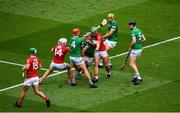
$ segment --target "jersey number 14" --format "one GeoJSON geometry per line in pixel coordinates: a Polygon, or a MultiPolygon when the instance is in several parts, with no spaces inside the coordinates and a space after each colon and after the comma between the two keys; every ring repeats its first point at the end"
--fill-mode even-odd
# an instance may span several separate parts
{"type": "Polygon", "coordinates": [[[58,56],[62,56],[63,54],[62,53],[62,49],[55,49],[55,56],[58,55],[58,56]]]}

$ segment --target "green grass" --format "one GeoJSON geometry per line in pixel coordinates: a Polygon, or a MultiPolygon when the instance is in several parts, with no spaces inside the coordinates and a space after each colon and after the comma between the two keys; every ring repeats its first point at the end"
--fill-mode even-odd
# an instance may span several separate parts
{"type": "MultiPolygon", "coordinates": [[[[93,25],[97,25],[102,19],[106,17],[107,13],[112,12],[116,14],[116,19],[120,26],[119,31],[120,38],[117,46],[114,50],[110,51],[110,55],[115,55],[127,51],[128,45],[130,43],[129,32],[127,25],[128,20],[133,19],[137,20],[138,26],[146,36],[148,41],[146,42],[144,46],[174,37],[179,36],[180,26],[179,14],[180,8],[180,0],[108,0],[105,2],[102,0],[93,0],[89,1],[79,0],[36,0],[0,0],[0,60],[9,61],[24,64],[28,55],[28,50],[30,47],[34,47],[38,48],[38,55],[40,56],[43,66],[47,68],[51,60],[52,55],[49,50],[51,49],[60,37],[64,37],[71,38],[71,29],[78,26],[83,34],[88,31],[93,25]]],[[[112,77],[109,81],[105,79],[105,69],[100,69],[100,82],[97,84],[99,88],[95,89],[90,89],[86,80],[83,76],[78,82],[78,87],[73,87],[67,86],[65,82],[66,74],[62,74],[49,78],[45,82],[40,88],[44,93],[48,95],[52,102],[52,107],[48,109],[44,105],[42,100],[34,94],[32,89],[27,93],[23,108],[19,109],[15,108],[12,104],[18,98],[21,87],[14,88],[0,93],[0,111],[15,111],[19,112],[26,111],[107,111],[132,111],[136,112],[143,111],[160,111],[180,111],[180,99],[179,95],[180,79],[179,72],[180,74],[180,59],[178,56],[180,55],[179,48],[180,40],[176,40],[162,45],[150,48],[144,50],[143,54],[138,63],[139,68],[144,80],[143,84],[138,86],[133,86],[130,81],[132,78],[132,73],[129,67],[124,72],[120,71],[119,67],[121,63],[123,63],[125,56],[112,59],[113,64],[112,77]]],[[[0,89],[21,83],[23,79],[21,76],[21,67],[0,63],[0,71],[1,75],[0,84],[0,89]]],[[[100,31],[103,35],[106,31],[106,28],[102,28],[100,31]]],[[[42,75],[44,71],[40,71],[40,75],[42,75]]],[[[69,62],[68,56],[65,61],[69,62]]],[[[90,67],[91,73],[93,67],[90,67]]]]}

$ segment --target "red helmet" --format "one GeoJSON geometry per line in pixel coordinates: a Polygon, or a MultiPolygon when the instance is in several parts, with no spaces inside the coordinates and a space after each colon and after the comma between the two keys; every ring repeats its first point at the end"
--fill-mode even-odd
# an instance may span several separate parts
{"type": "Polygon", "coordinates": [[[79,28],[75,28],[72,30],[72,34],[75,35],[79,35],[80,33],[80,29],[79,28]]]}

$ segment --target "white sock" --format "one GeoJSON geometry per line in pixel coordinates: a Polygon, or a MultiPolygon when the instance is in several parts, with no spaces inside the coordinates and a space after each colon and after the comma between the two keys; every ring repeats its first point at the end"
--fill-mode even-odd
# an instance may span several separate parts
{"type": "Polygon", "coordinates": [[[111,61],[109,60],[108,64],[111,65],[112,65],[111,61]]]}
{"type": "Polygon", "coordinates": [[[141,77],[139,73],[134,73],[134,78],[139,78],[137,79],[141,78],[141,77]]]}
{"type": "Polygon", "coordinates": [[[138,78],[139,79],[141,79],[140,75],[138,78]]]}
{"type": "Polygon", "coordinates": [[[95,76],[95,79],[98,79],[98,76],[95,76]]]}
{"type": "Polygon", "coordinates": [[[76,82],[74,78],[72,80],[73,85],[74,84],[76,83],[76,82]]]}
{"type": "Polygon", "coordinates": [[[92,80],[89,80],[89,84],[93,85],[93,84],[92,80]]]}
{"type": "Polygon", "coordinates": [[[138,73],[134,73],[134,78],[136,78],[140,77],[140,74],[138,73]]]}

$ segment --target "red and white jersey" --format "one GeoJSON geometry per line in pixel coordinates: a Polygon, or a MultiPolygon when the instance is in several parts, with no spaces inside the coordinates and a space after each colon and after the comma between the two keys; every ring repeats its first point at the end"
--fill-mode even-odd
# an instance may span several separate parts
{"type": "Polygon", "coordinates": [[[38,57],[35,55],[30,55],[30,56],[27,60],[27,65],[28,63],[30,65],[29,69],[28,69],[26,74],[26,78],[32,78],[38,76],[38,71],[41,67],[41,63],[39,57],[38,57]]]}
{"type": "Polygon", "coordinates": [[[91,37],[95,39],[98,43],[99,41],[100,46],[99,51],[106,51],[106,47],[104,43],[105,39],[101,37],[103,36],[100,35],[100,33],[96,32],[96,35],[91,35],[91,37]]]}
{"type": "Polygon", "coordinates": [[[53,48],[54,56],[52,61],[55,63],[60,64],[64,63],[65,56],[68,51],[69,53],[70,48],[69,50],[69,47],[60,45],[57,45],[53,48]]]}

